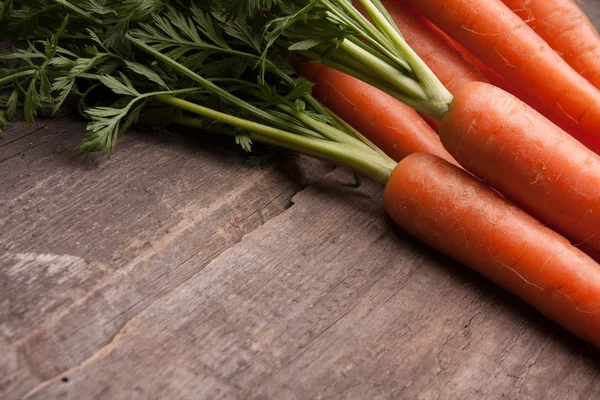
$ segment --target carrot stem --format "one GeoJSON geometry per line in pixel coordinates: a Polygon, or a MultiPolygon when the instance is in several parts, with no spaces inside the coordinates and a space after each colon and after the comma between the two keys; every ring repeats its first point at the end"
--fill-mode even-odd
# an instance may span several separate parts
{"type": "Polygon", "coordinates": [[[305,50],[295,52],[299,55],[311,61],[315,61],[344,73],[360,80],[384,92],[410,107],[441,122],[441,120],[448,110],[449,104],[445,101],[419,100],[409,96],[401,92],[396,88],[391,86],[365,71],[355,69],[347,65],[339,58],[339,54],[335,54],[330,58],[324,60],[320,60],[320,55],[314,52],[305,50]]]}
{"type": "Polygon", "coordinates": [[[390,22],[389,14],[384,15],[376,5],[370,0],[360,0],[361,3],[376,24],[388,37],[400,52],[408,61],[421,84],[428,97],[435,101],[444,101],[449,104],[452,100],[452,96],[440,81],[431,71],[425,63],[406,42],[400,33],[396,25],[390,22]]]}
{"type": "Polygon", "coordinates": [[[414,98],[424,100],[428,99],[428,95],[418,83],[400,72],[395,68],[384,62],[379,58],[374,56],[360,47],[345,38],[339,45],[339,49],[353,57],[362,61],[367,68],[371,69],[392,85],[404,93],[414,98]]]}
{"type": "Polygon", "coordinates": [[[411,66],[397,50],[385,35],[378,31],[348,0],[342,0],[335,2],[343,11],[353,19],[353,21],[346,17],[343,13],[339,13],[327,2],[321,2],[336,15],[345,21],[349,20],[348,24],[354,27],[359,35],[365,39],[376,48],[396,62],[409,73],[413,72],[411,66]],[[353,23],[354,21],[360,26],[358,27],[353,23]]]}
{"type": "MultiPolygon", "coordinates": [[[[186,111],[211,119],[226,123],[233,126],[250,131],[250,139],[285,148],[299,153],[333,162],[369,176],[377,182],[385,185],[397,164],[369,149],[360,148],[346,143],[337,143],[315,138],[301,136],[290,132],[230,115],[170,95],[161,95],[154,97],[158,100],[186,111]]],[[[179,124],[194,127],[204,126],[200,119],[187,117],[180,117],[172,121],[179,124]]]]}
{"type": "Polygon", "coordinates": [[[391,162],[394,160],[365,136],[339,116],[329,109],[325,108],[328,115],[342,126],[347,132],[355,137],[365,144],[370,148],[391,162]]]}
{"type": "Polygon", "coordinates": [[[277,107],[285,112],[292,115],[296,118],[323,135],[327,139],[340,143],[344,143],[358,147],[371,150],[371,148],[358,139],[342,131],[324,123],[318,121],[306,114],[306,112],[296,110],[289,106],[282,104],[277,107]]]}

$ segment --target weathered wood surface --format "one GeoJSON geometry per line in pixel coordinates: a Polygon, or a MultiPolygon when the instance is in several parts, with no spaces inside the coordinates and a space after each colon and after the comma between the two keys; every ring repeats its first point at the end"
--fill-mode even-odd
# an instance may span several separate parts
{"type": "Polygon", "coordinates": [[[162,138],[133,133],[123,138],[114,156],[74,156],[73,148],[83,130],[82,124],[69,117],[39,124],[34,131],[19,123],[0,144],[0,398],[101,398],[105,399],[252,398],[445,398],[575,399],[600,397],[600,362],[596,351],[472,272],[413,240],[390,223],[381,206],[381,188],[367,181],[359,190],[350,187],[351,176],[322,163],[303,160],[262,170],[243,168],[244,158],[222,142],[184,137],[162,138]]]}

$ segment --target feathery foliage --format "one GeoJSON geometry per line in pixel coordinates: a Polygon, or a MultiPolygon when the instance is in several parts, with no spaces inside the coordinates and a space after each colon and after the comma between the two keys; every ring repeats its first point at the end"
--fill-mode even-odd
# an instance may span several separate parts
{"type": "MultiPolygon", "coordinates": [[[[381,154],[359,134],[341,125],[311,94],[312,83],[298,77],[292,62],[297,55],[333,66],[378,86],[423,111],[433,113],[447,106],[436,82],[425,82],[411,60],[411,55],[390,32],[380,28],[389,22],[380,18],[371,23],[346,0],[22,0],[1,2],[0,21],[4,27],[0,40],[11,40],[14,48],[0,52],[0,134],[20,108],[31,125],[38,115],[50,116],[60,111],[68,98],[78,99],[78,110],[89,122],[87,132],[79,148],[81,152],[113,150],[120,134],[135,124],[145,124],[161,130],[173,123],[195,126],[232,135],[243,150],[250,151],[254,140],[343,162],[342,150],[334,146],[350,146],[345,150],[380,161],[381,154]]],[[[380,0],[361,0],[381,9],[380,0]]]]}

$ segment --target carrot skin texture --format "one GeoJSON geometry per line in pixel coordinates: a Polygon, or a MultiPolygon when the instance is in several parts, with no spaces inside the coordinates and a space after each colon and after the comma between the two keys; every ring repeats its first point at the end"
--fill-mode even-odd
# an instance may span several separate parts
{"type": "Polygon", "coordinates": [[[386,210],[395,222],[408,232],[434,248],[475,270],[505,289],[515,294],[545,315],[580,337],[600,347],[600,266],[557,233],[546,227],[466,172],[434,156],[423,154],[412,154],[399,163],[385,189],[384,200],[386,210]]]}
{"type": "Polygon", "coordinates": [[[541,104],[537,99],[534,99],[526,93],[508,81],[475,57],[471,55],[469,55],[476,66],[488,80],[492,84],[519,98],[544,116],[560,128],[564,130],[591,150],[600,155],[600,138],[591,135],[584,131],[576,125],[571,123],[541,104]]]}
{"type": "Polygon", "coordinates": [[[420,114],[424,121],[437,133],[439,132],[440,122],[440,121],[436,119],[426,115],[422,114],[420,114]]]}
{"type": "Polygon", "coordinates": [[[464,86],[456,95],[448,113],[443,118],[440,130],[440,137],[444,145],[460,164],[511,200],[523,207],[543,222],[549,224],[575,243],[585,243],[593,249],[600,252],[600,157],[520,100],[495,86],[475,82],[464,86]]]}
{"type": "Polygon", "coordinates": [[[584,244],[580,246],[577,246],[584,252],[598,263],[600,264],[600,252],[594,250],[585,244],[584,244]]]}
{"type": "Polygon", "coordinates": [[[434,154],[451,162],[457,163],[443,147],[436,132],[421,118],[417,112],[385,93],[355,78],[321,64],[309,63],[303,63],[300,68],[301,75],[315,83],[312,92],[314,96],[333,112],[370,140],[395,161],[399,161],[408,155],[415,152],[422,152],[434,154]]]}
{"type": "Polygon", "coordinates": [[[600,137],[600,91],[574,70],[541,38],[523,21],[499,0],[403,0],[457,41],[470,52],[496,71],[510,82],[521,88],[553,112],[596,137],[600,137]]]}
{"type": "Polygon", "coordinates": [[[600,89],[600,36],[595,28],[586,15],[573,0],[501,0],[508,7],[523,20],[541,37],[576,71],[596,87],[600,89]]]}

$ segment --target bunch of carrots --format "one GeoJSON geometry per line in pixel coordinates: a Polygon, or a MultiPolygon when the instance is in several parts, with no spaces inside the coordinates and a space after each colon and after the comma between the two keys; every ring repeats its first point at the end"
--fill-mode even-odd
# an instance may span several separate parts
{"type": "Polygon", "coordinates": [[[571,0],[384,0],[383,3],[409,44],[454,96],[450,109],[440,121],[421,115],[388,94],[341,72],[320,64],[304,63],[301,74],[317,83],[312,91],[317,98],[364,134],[393,158],[411,169],[411,173],[394,173],[385,193],[386,208],[394,220],[411,233],[437,249],[466,264],[521,298],[578,335],[600,345],[600,266],[591,258],[600,259],[600,36],[580,8],[571,0]],[[461,166],[497,190],[504,198],[499,197],[488,188],[454,166],[461,166]],[[412,153],[428,153],[437,157],[425,156],[412,153]]]}
{"type": "MultiPolygon", "coordinates": [[[[98,148],[98,132],[103,132],[102,143],[118,134],[121,120],[135,112],[138,98],[142,108],[152,100],[168,108],[176,124],[205,127],[197,115],[248,131],[246,138],[332,161],[369,176],[385,185],[384,207],[395,222],[419,239],[486,276],[580,337],[600,347],[600,264],[600,215],[600,36],[573,0],[358,0],[353,7],[347,0],[253,0],[253,15],[288,2],[277,11],[289,10],[289,16],[269,20],[261,40],[235,18],[249,7],[247,2],[191,1],[207,8],[228,5],[228,13],[215,18],[226,33],[256,48],[285,47],[301,58],[299,73],[314,84],[311,94],[279,96],[260,84],[267,70],[300,93],[305,86],[284,74],[277,61],[249,54],[230,47],[208,14],[195,10],[193,18],[173,11],[169,16],[177,20],[179,31],[160,15],[161,7],[139,15],[141,31],[127,32],[125,24],[120,27],[125,49],[108,73],[119,71],[119,75],[65,75],[61,79],[95,79],[91,91],[103,85],[132,102],[123,110],[102,106],[85,112],[92,120],[88,142],[98,148]],[[209,69],[185,67],[180,60],[196,50],[192,41],[199,47],[210,48],[210,55],[195,57],[199,63],[219,52],[246,58],[264,69],[253,82],[229,77],[202,77],[209,69]],[[266,111],[249,103],[257,99],[271,108],[274,96],[283,102],[266,111]],[[136,88],[127,76],[138,74],[151,80],[136,88]],[[206,100],[206,92],[219,95],[225,105],[206,100]],[[323,34],[317,39],[303,24],[311,23],[323,34]],[[253,114],[252,120],[236,115],[231,109],[253,114]],[[316,6],[323,20],[308,16],[316,6]],[[145,86],[160,85],[159,89],[144,94],[145,86]],[[222,86],[234,82],[230,93],[224,90],[222,86]],[[180,88],[181,80],[191,87],[180,88]]],[[[61,37],[54,34],[47,47],[48,66],[69,63],[52,61],[61,37]]],[[[92,14],[68,4],[91,23],[111,13],[92,14]]],[[[10,78],[16,82],[28,76],[29,67],[24,66],[10,78]]],[[[111,46],[94,32],[93,41],[109,51],[111,46]]],[[[0,75],[0,90],[10,80],[0,75]]],[[[68,22],[63,22],[59,32],[68,31],[68,22]]],[[[120,32],[110,32],[112,41],[120,32]]]]}
{"type": "Polygon", "coordinates": [[[386,207],[392,218],[410,232],[434,247],[470,266],[505,288],[515,293],[555,320],[600,346],[600,297],[600,266],[576,249],[582,248],[592,257],[600,260],[600,131],[600,61],[600,36],[582,10],[571,0],[472,0],[465,1],[426,0],[384,0],[383,3],[407,42],[455,97],[448,113],[440,121],[421,115],[391,96],[350,76],[321,64],[308,63],[302,64],[302,74],[316,83],[313,92],[318,99],[360,131],[395,160],[421,164],[420,175],[394,174],[386,190],[386,207]],[[446,163],[411,153],[427,153],[472,172],[530,214],[519,211],[446,163]],[[574,246],[548,228],[546,224],[571,239],[574,246]],[[529,215],[536,216],[541,223],[535,222],[529,215]],[[413,196],[406,195],[408,187],[413,196]]]}

